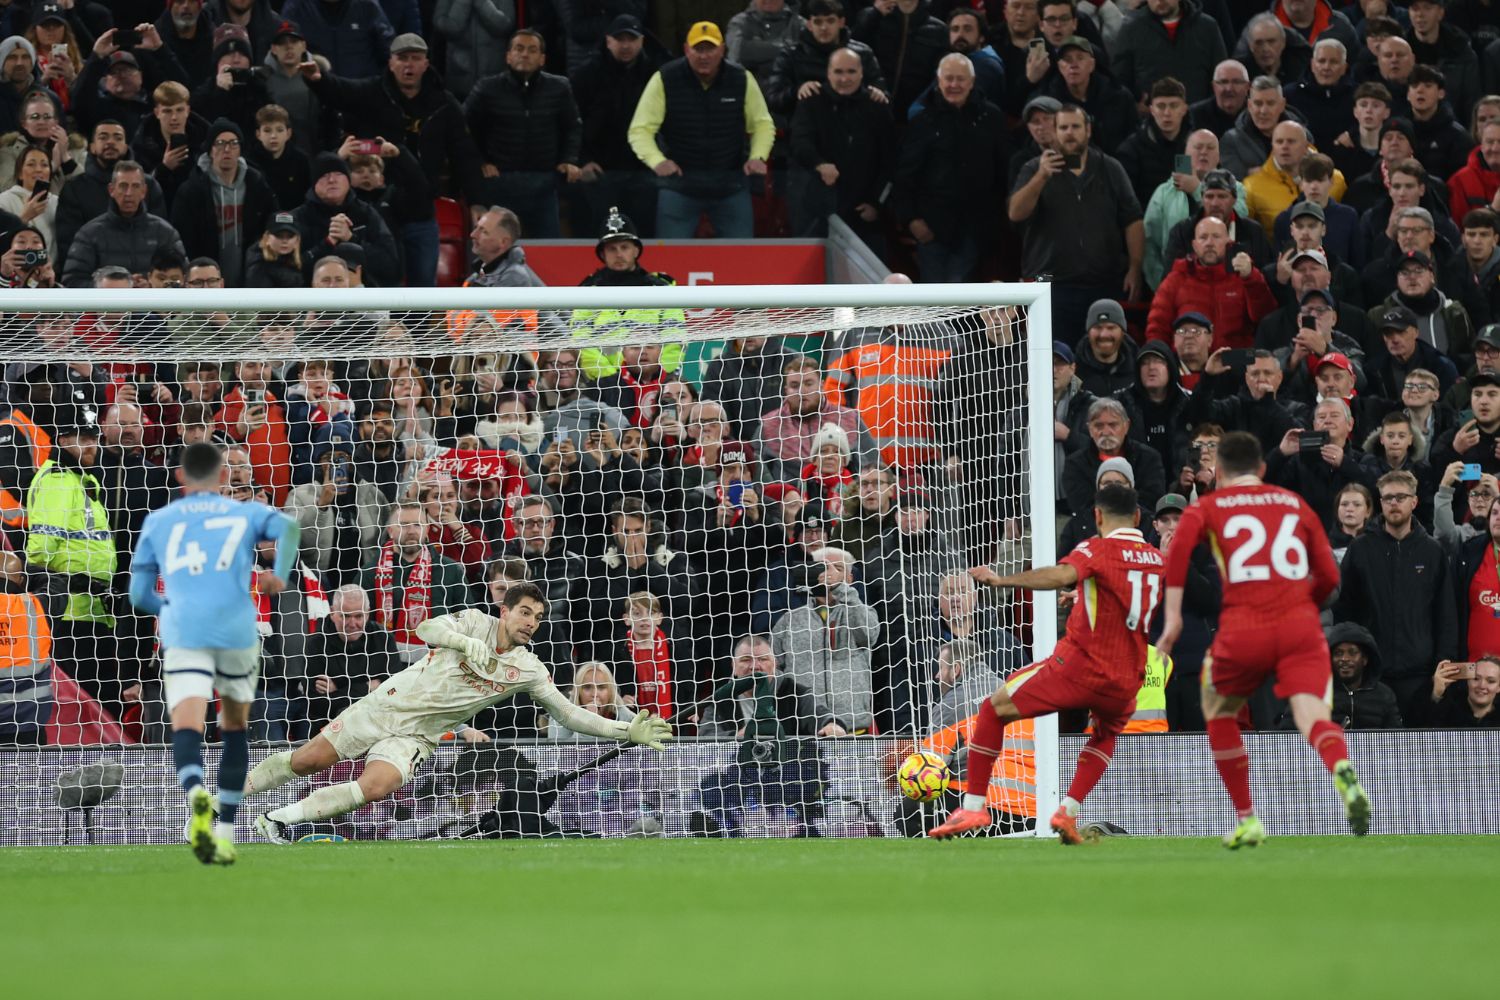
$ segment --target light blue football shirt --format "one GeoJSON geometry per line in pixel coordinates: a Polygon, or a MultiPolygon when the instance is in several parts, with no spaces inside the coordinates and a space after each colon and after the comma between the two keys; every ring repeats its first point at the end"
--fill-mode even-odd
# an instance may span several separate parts
{"type": "Polygon", "coordinates": [[[165,584],[164,604],[160,613],[161,643],[168,648],[244,649],[257,642],[257,607],[250,590],[258,542],[279,538],[288,516],[263,503],[238,501],[212,493],[196,493],[178,499],[151,514],[145,520],[132,563],[132,573],[161,577],[165,584]]]}

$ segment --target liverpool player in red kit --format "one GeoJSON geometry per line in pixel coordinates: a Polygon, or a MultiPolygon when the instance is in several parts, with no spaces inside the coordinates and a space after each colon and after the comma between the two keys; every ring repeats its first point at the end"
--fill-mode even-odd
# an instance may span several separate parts
{"type": "Polygon", "coordinates": [[[1217,634],[1202,669],[1203,710],[1216,765],[1240,820],[1224,844],[1231,849],[1261,844],[1266,834],[1250,799],[1248,758],[1235,717],[1246,700],[1268,676],[1275,676],[1275,695],[1288,700],[1296,725],[1333,775],[1353,833],[1363,836],[1369,828],[1370,802],[1349,759],[1342,728],[1330,720],[1332,681],[1329,650],[1320,625],[1319,609],[1339,583],[1339,572],[1320,520],[1297,493],[1263,483],[1264,465],[1258,439],[1237,431],[1220,440],[1217,458],[1218,489],[1197,501],[1183,514],[1168,552],[1164,627],[1156,645],[1163,655],[1169,653],[1182,630],[1181,605],[1190,556],[1197,543],[1206,537],[1217,560],[1223,584],[1223,605],[1217,634]]]}
{"type": "Polygon", "coordinates": [[[1162,590],[1164,556],[1144,540],[1138,528],[1137,492],[1127,486],[1109,483],[1096,492],[1094,514],[1100,536],[1083,542],[1055,566],[1002,577],[989,568],[970,569],[973,578],[990,586],[1045,590],[1079,586],[1067,630],[1051,657],[1009,677],[979,709],[969,749],[966,794],[960,807],[928,835],[940,840],[991,825],[985,796],[1002,743],[1005,724],[1066,709],[1088,709],[1094,717],[1093,732],[1082,751],[1067,795],[1049,823],[1064,844],[1081,843],[1076,818],[1082,801],[1102,777],[1110,762],[1117,737],[1134,712],[1136,695],[1144,682],[1148,629],[1162,590]]]}

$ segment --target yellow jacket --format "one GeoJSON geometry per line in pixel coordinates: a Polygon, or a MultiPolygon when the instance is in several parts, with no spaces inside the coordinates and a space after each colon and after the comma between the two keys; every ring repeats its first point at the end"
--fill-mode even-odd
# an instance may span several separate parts
{"type": "MultiPolygon", "coordinates": [[[[1300,189],[1293,175],[1283,170],[1275,163],[1274,156],[1269,156],[1259,170],[1244,179],[1243,183],[1249,215],[1262,226],[1268,238],[1273,238],[1274,223],[1277,216],[1302,199],[1300,189]]],[[[1335,201],[1340,201],[1348,186],[1342,172],[1335,168],[1328,196],[1335,201]]]]}

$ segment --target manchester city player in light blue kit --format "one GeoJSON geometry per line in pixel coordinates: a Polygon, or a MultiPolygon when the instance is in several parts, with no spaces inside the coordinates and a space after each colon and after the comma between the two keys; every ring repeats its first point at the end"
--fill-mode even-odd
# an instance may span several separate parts
{"type": "Polygon", "coordinates": [[[238,501],[219,495],[225,469],[222,451],[214,444],[198,443],[184,447],[177,475],[181,497],[146,517],[131,565],[130,599],[138,609],[159,616],[165,696],[173,730],[173,754],[178,780],[187,796],[189,812],[188,839],[197,858],[205,864],[231,865],[235,860],[234,821],[248,769],[248,720],[257,685],[259,665],[256,603],[250,591],[259,541],[277,542],[274,570],[253,576],[258,592],[272,595],[282,592],[297,555],[300,530],[296,521],[263,503],[238,501]],[[218,774],[218,817],[204,781],[202,746],[208,702],[217,689],[223,747],[218,774]],[[164,581],[165,597],[156,594],[158,576],[164,581]]]}

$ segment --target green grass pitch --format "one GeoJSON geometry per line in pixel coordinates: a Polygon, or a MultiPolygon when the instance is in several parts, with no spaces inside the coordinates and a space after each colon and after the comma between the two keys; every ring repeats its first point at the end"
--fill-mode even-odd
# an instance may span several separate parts
{"type": "Polygon", "coordinates": [[[1206,840],[1118,838],[1071,850],[1050,841],[683,841],[396,843],[242,847],[238,866],[205,869],[182,847],[0,849],[0,997],[296,998],[317,997],[829,998],[938,997],[1467,997],[1495,996],[1492,949],[1500,912],[1500,837],[1273,838],[1259,849],[1232,854],[1206,840]]]}

